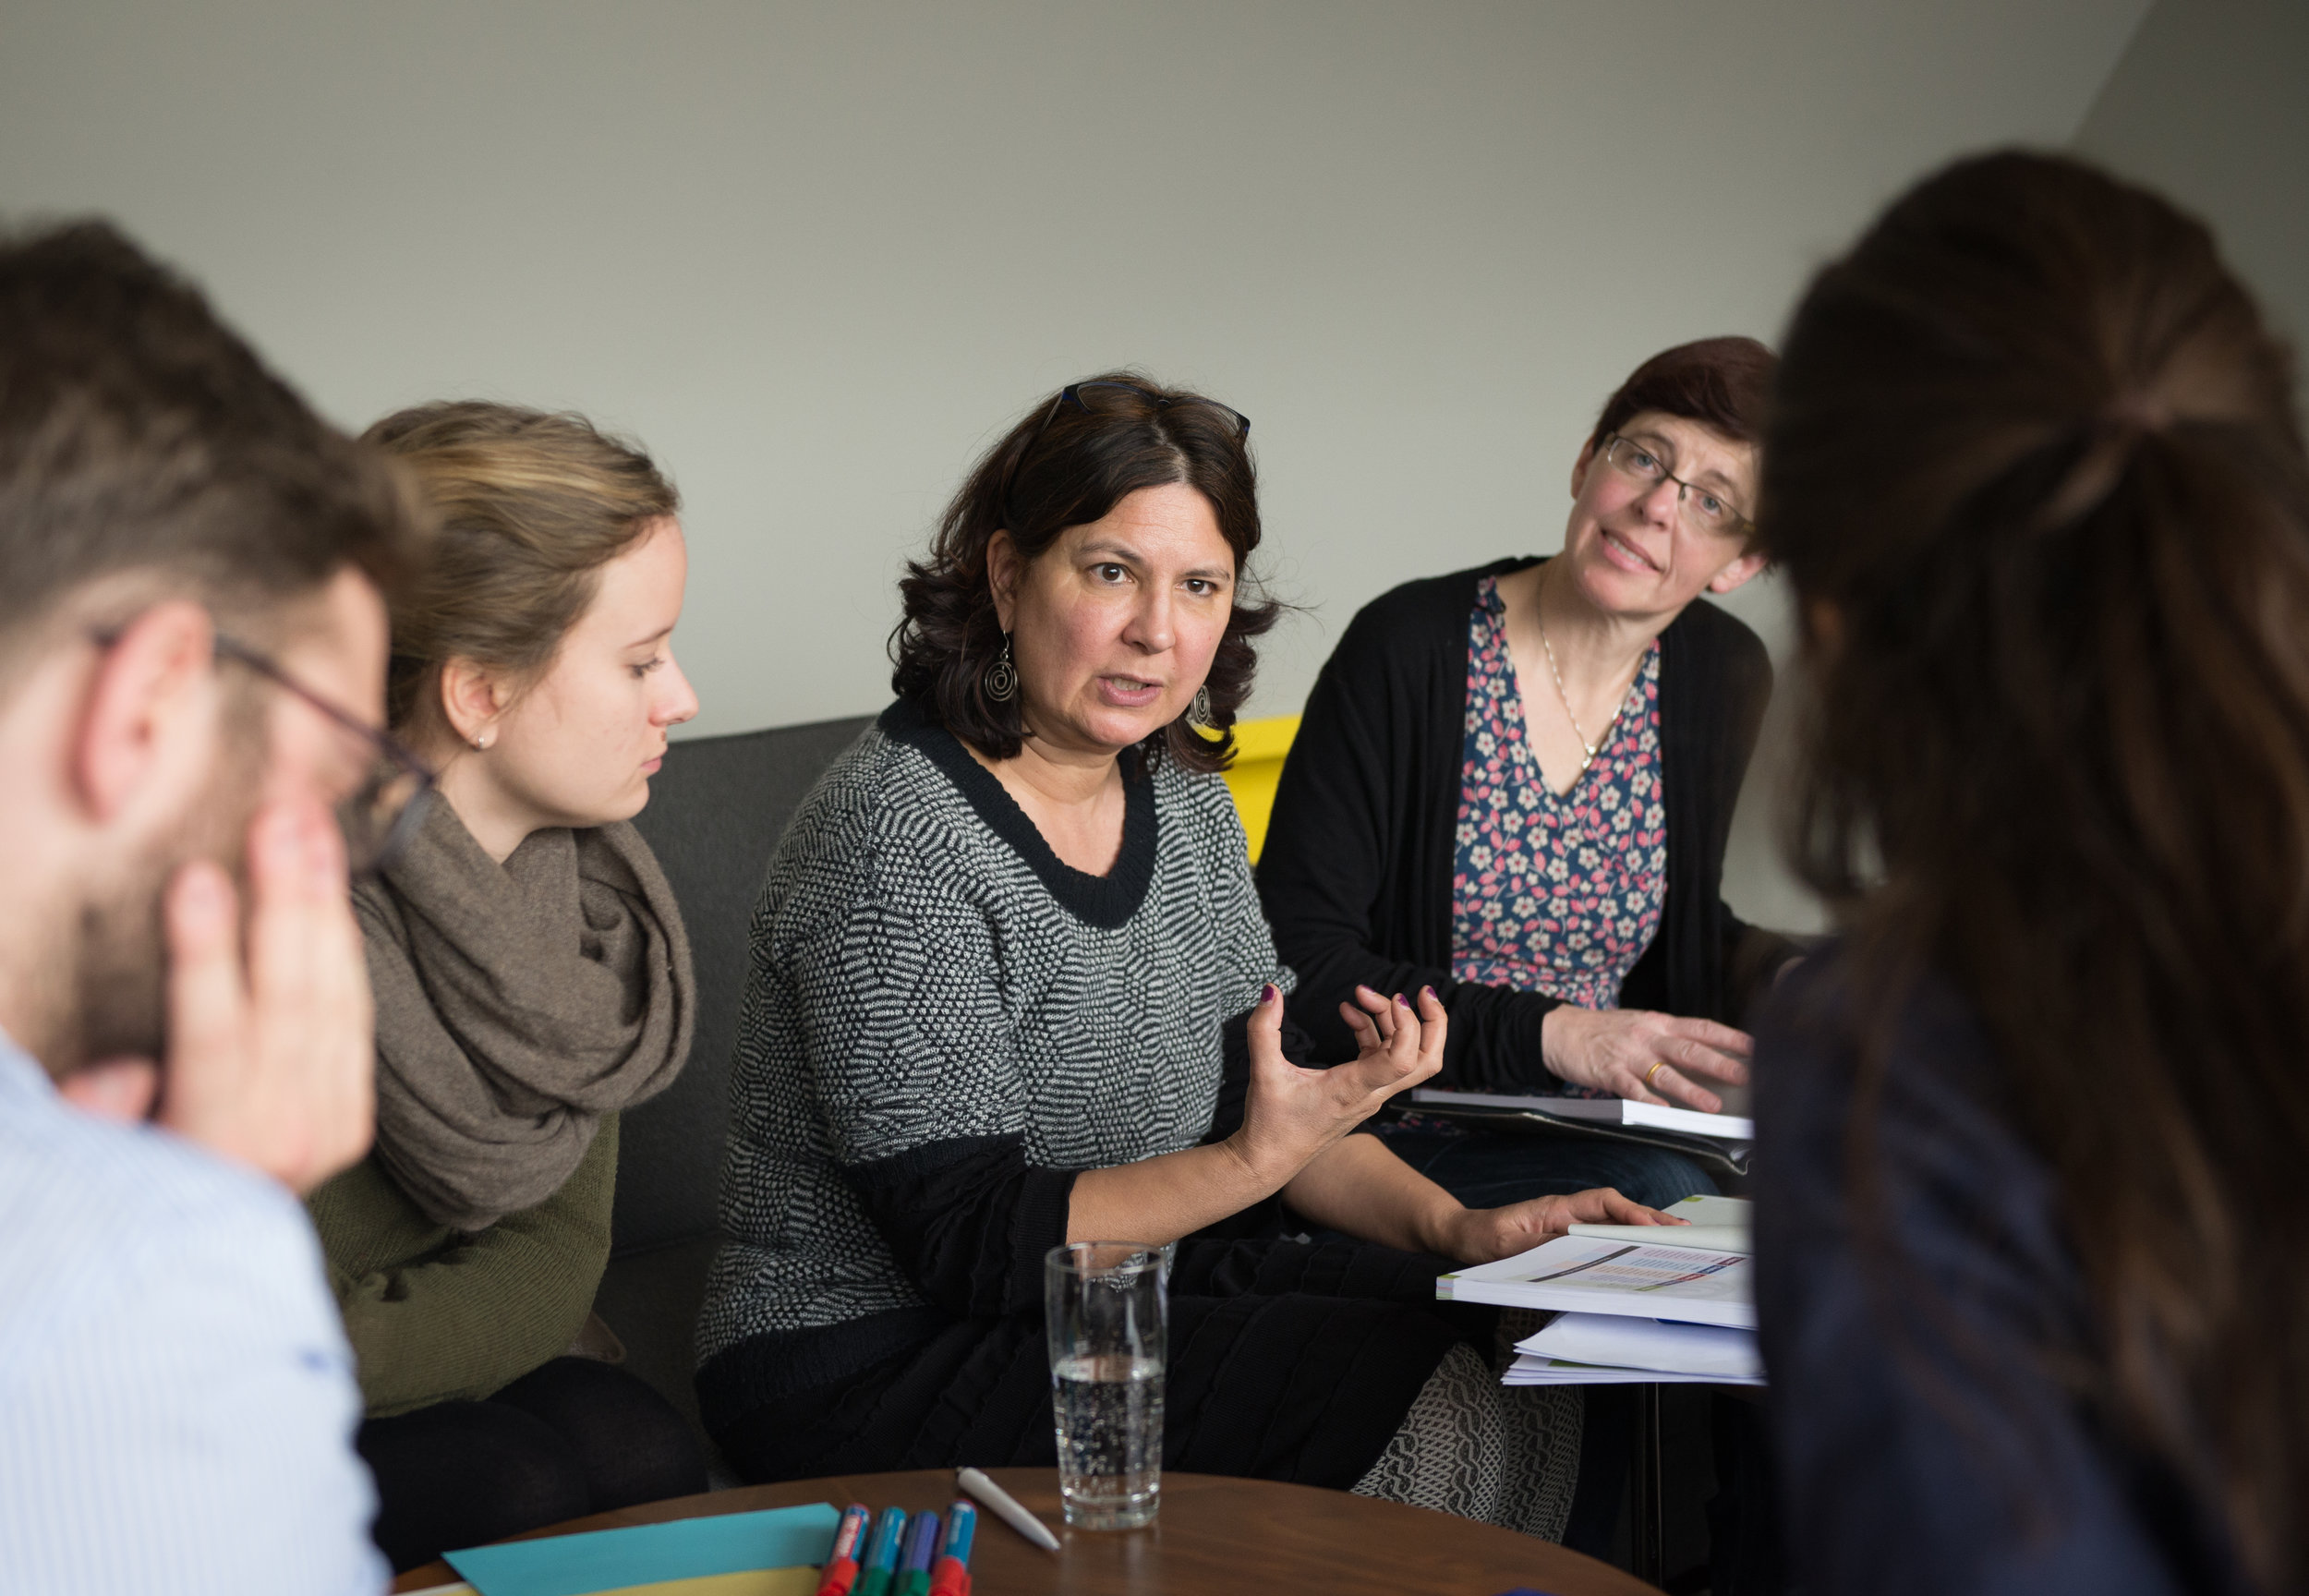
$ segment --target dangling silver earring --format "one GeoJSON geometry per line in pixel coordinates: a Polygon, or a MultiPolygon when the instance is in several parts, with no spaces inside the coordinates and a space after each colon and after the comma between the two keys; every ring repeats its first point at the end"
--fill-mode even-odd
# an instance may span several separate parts
{"type": "Polygon", "coordinates": [[[1011,656],[1010,635],[1005,632],[1001,657],[985,671],[983,685],[986,696],[996,703],[1007,703],[1016,696],[1018,686],[1018,678],[1011,656]]]}
{"type": "Polygon", "coordinates": [[[1188,715],[1189,721],[1197,727],[1215,730],[1212,707],[1208,689],[1206,685],[1198,688],[1191,700],[1188,715]]]}

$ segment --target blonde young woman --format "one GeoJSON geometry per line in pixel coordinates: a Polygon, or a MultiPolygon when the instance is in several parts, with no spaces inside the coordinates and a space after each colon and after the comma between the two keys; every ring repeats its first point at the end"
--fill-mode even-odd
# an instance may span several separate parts
{"type": "Polygon", "coordinates": [[[566,1354],[586,1325],[609,1251],[620,1112],[670,1085],[689,1047],[695,998],[687,943],[670,887],[629,820],[644,805],[671,727],[694,716],[697,703],[670,649],[687,569],[676,493],[647,456],[574,417],[466,402],[401,412],[368,435],[410,466],[442,516],[442,549],[425,580],[393,611],[393,726],[441,771],[437,801],[402,856],[356,893],[378,1006],[378,1135],[373,1155],[311,1198],[369,1408],[357,1442],[380,1485],[379,1542],[397,1568],[570,1517],[706,1488],[702,1455],[682,1418],[643,1382],[606,1363],[566,1354]]]}

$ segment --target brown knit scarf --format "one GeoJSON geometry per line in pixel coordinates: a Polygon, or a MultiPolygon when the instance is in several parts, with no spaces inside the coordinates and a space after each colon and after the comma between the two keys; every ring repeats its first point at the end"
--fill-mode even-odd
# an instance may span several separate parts
{"type": "Polygon", "coordinates": [[[438,1224],[474,1232],[549,1198],[578,1166],[604,1113],[635,1106],[670,1085],[685,1059],[694,1026],[695,987],[690,949],[669,882],[631,824],[534,832],[501,866],[478,845],[447,803],[435,801],[417,837],[383,875],[355,889],[375,995],[378,1056],[376,1156],[397,1183],[438,1224]]]}

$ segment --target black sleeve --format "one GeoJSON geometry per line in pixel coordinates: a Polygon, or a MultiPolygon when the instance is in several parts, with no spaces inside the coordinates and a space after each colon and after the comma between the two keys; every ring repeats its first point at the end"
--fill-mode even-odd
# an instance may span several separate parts
{"type": "MultiPolygon", "coordinates": [[[[1081,1171],[1036,1168],[1025,1165],[1022,1136],[995,1135],[955,1138],[920,1145],[887,1158],[848,1167],[847,1176],[901,1266],[931,1300],[958,1318],[998,1316],[1033,1310],[1043,1300],[1043,1260],[1049,1250],[1065,1242],[1072,1186],[1081,1171]]],[[[1249,1080],[1248,1011],[1225,1022],[1221,1085],[1205,1144],[1222,1141],[1241,1126],[1249,1080]]],[[[1310,1058],[1306,1033],[1286,1018],[1282,1040],[1285,1057],[1304,1066],[1310,1058]]]]}
{"type": "Polygon", "coordinates": [[[874,1223],[913,1283],[937,1305],[959,1318],[994,1317],[1033,1310],[1043,1301],[1043,1257],[1065,1241],[1071,1190],[1079,1171],[1034,1168],[1024,1163],[1022,1138],[1014,1134],[963,1137],[926,1143],[880,1160],[848,1167],[846,1173],[874,1223]]]}
{"type": "Polygon", "coordinates": [[[1773,691],[1773,666],[1759,638],[1735,616],[1699,600],[1663,633],[1660,707],[1667,809],[1667,892],[1658,933],[1622,986],[1620,1006],[1745,1025],[1748,1008],[1801,945],[1738,919],[1721,895],[1725,857],[1747,773],[1773,691]]]}
{"type": "Polygon", "coordinates": [[[1350,624],[1312,691],[1282,774],[1258,869],[1259,889],[1281,958],[1300,978],[1291,1012],[1312,1036],[1316,1058],[1329,1063],[1354,1057],[1356,1043],[1336,1010],[1359,984],[1390,996],[1433,986],[1451,1018],[1444,1068],[1435,1083],[1460,1089],[1552,1092],[1564,1086],[1541,1063],[1541,1025],[1558,1000],[1542,994],[1453,982],[1446,947],[1425,950],[1441,963],[1396,956],[1403,922],[1432,915],[1438,893],[1448,907],[1450,844],[1457,820],[1458,724],[1433,724],[1453,698],[1454,660],[1464,697],[1465,650],[1449,645],[1468,625],[1472,581],[1457,577],[1410,585],[1369,605],[1350,624]]]}
{"type": "Polygon", "coordinates": [[[1784,967],[1806,954],[1807,945],[1804,939],[1739,920],[1727,911],[1725,916],[1725,966],[1727,973],[1727,1023],[1745,1028],[1752,1022],[1753,1011],[1768,997],[1784,967]]]}
{"type": "Polygon", "coordinates": [[[1444,1066],[1433,1083],[1439,1088],[1478,1092],[1561,1094],[1567,1084],[1544,1066],[1541,1032],[1546,1015],[1561,1003],[1549,994],[1466,983],[1437,987],[1451,1022],[1444,1066]]]}
{"type": "MultiPolygon", "coordinates": [[[[1720,974],[1713,1016],[1736,1026],[1747,1023],[1749,1007],[1768,989],[1783,966],[1804,950],[1795,939],[1741,920],[1722,899],[1722,873],[1738,803],[1775,687],[1773,666],[1759,638],[1731,617],[1711,611],[1706,617],[1721,635],[1711,647],[1715,760],[1708,775],[1713,795],[1699,869],[1709,872],[1705,900],[1715,914],[1717,946],[1713,950],[1720,974]]],[[[1686,998],[1674,1011],[1700,1012],[1700,1004],[1686,998]]]]}

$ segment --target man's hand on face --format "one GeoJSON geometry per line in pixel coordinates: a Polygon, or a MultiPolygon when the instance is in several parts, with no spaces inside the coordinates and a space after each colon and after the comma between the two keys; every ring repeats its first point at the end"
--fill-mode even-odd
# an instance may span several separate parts
{"type": "Polygon", "coordinates": [[[370,1143],[374,1114],[372,1011],[361,937],[350,907],[342,842],[332,818],[316,803],[278,802],[259,812],[248,850],[253,898],[244,965],[236,896],[227,873],[207,861],[187,864],[171,882],[163,903],[169,954],[169,1054],[163,1068],[139,1059],[103,1060],[73,1074],[60,1087],[65,1097],[89,1111],[117,1118],[151,1118],[172,1131],[281,1180],[301,1196],[360,1157],[370,1143]]]}

